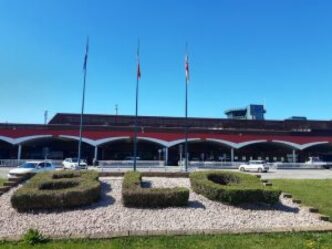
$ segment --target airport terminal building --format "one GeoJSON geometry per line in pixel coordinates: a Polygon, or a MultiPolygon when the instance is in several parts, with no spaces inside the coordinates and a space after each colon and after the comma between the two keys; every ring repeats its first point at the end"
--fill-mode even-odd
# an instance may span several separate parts
{"type": "MultiPolygon", "coordinates": [[[[141,160],[149,160],[162,161],[169,165],[177,165],[179,160],[184,158],[184,131],[187,124],[189,129],[188,140],[189,161],[247,161],[251,159],[262,159],[272,162],[303,162],[310,156],[318,156],[325,161],[332,161],[332,121],[320,121],[291,119],[278,121],[210,118],[188,118],[188,123],[184,118],[176,117],[138,116],[138,155],[141,160]]],[[[78,147],[80,114],[57,113],[46,125],[36,124],[14,124],[4,123],[0,124],[0,159],[50,159],[61,160],[68,157],[76,157],[78,147]]],[[[84,114],[84,123],[82,139],[82,155],[90,164],[95,158],[99,161],[106,160],[125,160],[133,156],[134,116],[116,115],[104,115],[84,114]]]]}

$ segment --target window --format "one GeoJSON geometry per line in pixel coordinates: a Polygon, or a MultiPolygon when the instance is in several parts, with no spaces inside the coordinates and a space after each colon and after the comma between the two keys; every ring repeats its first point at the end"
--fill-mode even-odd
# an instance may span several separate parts
{"type": "Polygon", "coordinates": [[[39,162],[38,167],[43,168],[45,167],[45,163],[40,163],[39,162]]]}

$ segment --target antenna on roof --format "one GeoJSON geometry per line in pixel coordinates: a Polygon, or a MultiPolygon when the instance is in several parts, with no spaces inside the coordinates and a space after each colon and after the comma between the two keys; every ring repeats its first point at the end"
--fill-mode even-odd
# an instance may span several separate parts
{"type": "Polygon", "coordinates": [[[116,104],[115,107],[115,114],[118,115],[118,104],[116,104]]]}

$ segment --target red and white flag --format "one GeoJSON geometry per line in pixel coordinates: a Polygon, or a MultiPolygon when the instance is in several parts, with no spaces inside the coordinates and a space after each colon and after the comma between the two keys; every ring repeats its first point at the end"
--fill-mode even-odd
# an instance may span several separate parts
{"type": "Polygon", "coordinates": [[[139,46],[139,42],[138,41],[137,56],[137,80],[140,80],[141,78],[141,71],[140,62],[140,58],[139,51],[140,53],[139,49],[140,50],[139,46]]]}
{"type": "Polygon", "coordinates": [[[140,61],[138,56],[137,63],[137,79],[140,80],[141,78],[141,74],[140,61]]]}
{"type": "Polygon", "coordinates": [[[89,48],[89,37],[87,37],[86,46],[85,54],[84,58],[83,71],[86,71],[87,67],[88,56],[89,48]]]}
{"type": "Polygon", "coordinates": [[[189,58],[187,54],[185,57],[185,72],[186,80],[189,81],[189,58]]]}

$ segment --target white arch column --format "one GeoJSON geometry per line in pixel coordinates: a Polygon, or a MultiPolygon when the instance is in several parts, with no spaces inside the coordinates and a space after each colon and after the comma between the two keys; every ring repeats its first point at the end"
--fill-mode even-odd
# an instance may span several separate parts
{"type": "Polygon", "coordinates": [[[168,147],[165,146],[164,149],[164,156],[165,166],[169,165],[168,164],[168,147]]]}
{"type": "Polygon", "coordinates": [[[22,144],[18,144],[18,148],[17,159],[19,162],[21,160],[22,148],[22,144]]]}
{"type": "Polygon", "coordinates": [[[94,157],[93,161],[97,161],[98,159],[98,147],[96,144],[94,147],[94,157]]]}
{"type": "Polygon", "coordinates": [[[234,162],[234,149],[232,146],[231,151],[231,162],[234,162]]]}
{"type": "Polygon", "coordinates": [[[296,151],[294,148],[292,151],[292,159],[293,163],[296,163],[297,159],[296,161],[296,151]]]}

